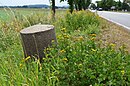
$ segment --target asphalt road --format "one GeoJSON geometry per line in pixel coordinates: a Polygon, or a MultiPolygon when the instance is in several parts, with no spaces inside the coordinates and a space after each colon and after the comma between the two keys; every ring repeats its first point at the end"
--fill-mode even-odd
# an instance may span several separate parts
{"type": "Polygon", "coordinates": [[[121,13],[115,12],[101,11],[96,12],[98,13],[98,15],[108,20],[120,25],[128,29],[130,29],[130,13],[121,13]]]}

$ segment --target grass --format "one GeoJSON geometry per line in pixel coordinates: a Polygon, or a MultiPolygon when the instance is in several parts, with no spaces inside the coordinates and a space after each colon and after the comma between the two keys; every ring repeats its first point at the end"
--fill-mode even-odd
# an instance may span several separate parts
{"type": "Polygon", "coordinates": [[[116,51],[116,44],[112,42],[107,44],[101,40],[105,38],[104,35],[102,35],[109,26],[107,22],[102,24],[103,20],[99,17],[88,11],[84,11],[74,12],[73,14],[67,13],[69,12],[59,10],[56,15],[56,19],[54,22],[51,18],[51,14],[44,10],[42,14],[40,9],[38,12],[32,9],[34,15],[24,16],[20,15],[15,15],[15,19],[10,22],[2,22],[0,30],[0,62],[1,60],[0,67],[0,85],[5,86],[15,85],[40,86],[42,85],[47,86],[79,86],[79,85],[83,86],[87,86],[91,85],[93,86],[116,85],[129,85],[130,83],[130,55],[125,51],[125,47],[121,45],[116,51]],[[31,57],[24,58],[20,39],[19,32],[22,29],[31,25],[38,24],[38,23],[45,24],[53,24],[55,27],[58,44],[57,46],[54,45],[44,50],[46,57],[42,59],[44,62],[40,64],[39,60],[31,61],[31,57]],[[106,44],[104,48],[103,44],[106,44]]]}
{"type": "Polygon", "coordinates": [[[130,35],[130,34],[129,30],[126,29],[113,23],[109,22],[105,20],[103,20],[103,23],[106,23],[100,27],[102,28],[100,39],[101,38],[103,42],[102,41],[102,46],[106,46],[111,43],[115,44],[115,47],[117,51],[120,47],[120,46],[124,45],[125,47],[125,51],[129,53],[130,53],[130,45],[129,47],[130,43],[129,45],[130,41],[129,43],[130,39],[129,41],[130,35]]]}

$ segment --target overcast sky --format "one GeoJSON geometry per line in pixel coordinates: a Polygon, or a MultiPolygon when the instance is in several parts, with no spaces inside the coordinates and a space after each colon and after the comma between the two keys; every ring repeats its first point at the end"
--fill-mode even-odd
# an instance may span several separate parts
{"type": "MultiPolygon", "coordinates": [[[[24,5],[37,4],[45,4],[49,5],[49,3],[50,5],[49,0],[0,0],[0,5],[12,6],[17,5],[17,6],[20,5],[18,6],[24,5]]],[[[66,7],[67,3],[68,2],[64,2],[60,3],[60,0],[55,0],[56,2],[56,6],[61,6],[65,5],[66,7]]],[[[96,0],[92,0],[92,2],[98,1],[96,0]]]]}

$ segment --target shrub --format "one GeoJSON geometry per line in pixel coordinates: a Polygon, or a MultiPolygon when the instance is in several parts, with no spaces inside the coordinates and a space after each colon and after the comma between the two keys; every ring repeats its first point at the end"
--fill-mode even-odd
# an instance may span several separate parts
{"type": "Polygon", "coordinates": [[[25,20],[18,17],[16,20],[9,24],[10,23],[8,23],[1,27],[0,32],[1,37],[0,41],[3,41],[0,44],[1,50],[5,52],[0,53],[0,57],[1,62],[0,67],[0,76],[1,74],[0,80],[0,84],[5,85],[17,85],[42,86],[40,85],[49,86],[56,86],[54,85],[63,86],[80,86],[78,85],[84,86],[95,85],[93,86],[115,85],[129,85],[130,83],[130,66],[129,68],[130,60],[129,55],[125,53],[124,48],[124,46],[120,47],[119,51],[115,51],[114,47],[117,46],[113,44],[107,45],[109,46],[105,48],[101,48],[97,42],[96,37],[99,35],[100,31],[100,21],[99,17],[94,15],[95,14],[88,12],[81,11],[77,12],[72,13],[74,14],[67,13],[64,18],[64,16],[60,16],[62,17],[57,19],[53,22],[45,21],[48,17],[44,15],[45,19],[44,21],[43,15],[38,13],[37,15],[27,17],[25,20]],[[30,61],[31,59],[30,57],[24,58],[22,60],[23,54],[22,49],[19,38],[19,31],[23,28],[33,24],[42,23],[40,22],[45,23],[52,23],[55,25],[56,29],[58,45],[54,45],[50,47],[45,49],[44,52],[46,57],[44,58],[43,59],[43,63],[40,63],[38,59],[34,61],[30,61]],[[11,28],[10,27],[9,29],[10,25],[12,25],[11,28]]]}

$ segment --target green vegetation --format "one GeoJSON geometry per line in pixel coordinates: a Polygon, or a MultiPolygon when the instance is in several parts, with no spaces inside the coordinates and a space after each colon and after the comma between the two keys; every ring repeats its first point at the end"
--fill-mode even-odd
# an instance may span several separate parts
{"type": "Polygon", "coordinates": [[[101,48],[102,41],[97,39],[100,34],[101,27],[108,26],[106,25],[102,26],[100,17],[95,15],[88,11],[83,11],[75,12],[71,13],[60,10],[56,13],[55,21],[52,20],[49,12],[43,11],[39,9],[39,11],[29,9],[28,12],[34,11],[32,15],[26,15],[26,17],[16,13],[14,19],[9,22],[1,22],[0,31],[0,62],[1,60],[0,67],[0,85],[5,86],[9,86],[14,85],[18,86],[22,85],[33,86],[56,86],[54,85],[61,86],[88,86],[90,85],[95,86],[114,85],[118,86],[121,85],[126,86],[130,84],[130,57],[124,50],[124,46],[121,46],[117,52],[115,49],[116,44],[109,44],[107,47],[101,48]],[[24,58],[20,39],[19,32],[22,29],[31,25],[38,24],[38,23],[45,24],[52,24],[55,26],[58,44],[57,46],[53,45],[53,46],[48,48],[43,51],[46,55],[46,58],[43,58],[44,63],[40,63],[39,60],[31,61],[31,57],[24,58]]]}
{"type": "Polygon", "coordinates": [[[102,0],[100,1],[96,1],[97,5],[97,8],[103,8],[103,10],[123,10],[126,11],[124,10],[130,11],[130,9],[129,0],[122,0],[122,3],[121,0],[102,0]]]}
{"type": "Polygon", "coordinates": [[[9,21],[15,20],[13,19],[17,17],[17,14],[20,18],[20,15],[25,16],[27,16],[35,14],[36,12],[39,13],[45,13],[45,14],[49,13],[49,10],[45,9],[39,9],[41,10],[37,9],[35,9],[31,8],[33,9],[29,9],[19,8],[21,9],[17,8],[13,9],[7,8],[0,8],[0,20],[4,22],[5,20],[6,22],[9,21]]]}
{"type": "Polygon", "coordinates": [[[63,1],[67,1],[70,7],[69,6],[70,10],[71,14],[72,13],[74,9],[75,8],[78,12],[78,10],[82,10],[82,9],[86,10],[91,3],[91,0],[59,0],[62,2],[63,1]]]}

